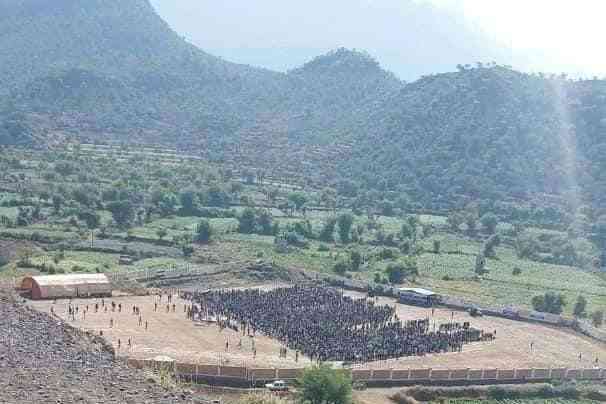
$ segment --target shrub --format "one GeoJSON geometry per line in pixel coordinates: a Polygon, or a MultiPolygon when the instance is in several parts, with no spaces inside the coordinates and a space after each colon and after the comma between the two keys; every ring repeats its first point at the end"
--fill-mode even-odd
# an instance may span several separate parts
{"type": "Polygon", "coordinates": [[[495,400],[502,400],[506,399],[510,395],[504,388],[495,386],[491,386],[488,390],[488,397],[495,400]]]}
{"type": "Polygon", "coordinates": [[[573,312],[574,316],[583,318],[587,316],[586,310],[587,302],[586,298],[583,296],[578,296],[577,300],[573,309],[573,312]]]}
{"type": "Polygon", "coordinates": [[[359,270],[362,263],[362,256],[360,252],[356,250],[354,250],[350,252],[350,256],[351,266],[353,271],[357,271],[359,270]]]}
{"type": "Polygon", "coordinates": [[[322,252],[326,252],[330,251],[330,249],[327,245],[323,244],[320,244],[317,249],[318,251],[322,252]]]}
{"type": "Polygon", "coordinates": [[[321,364],[306,369],[301,377],[298,381],[300,401],[312,404],[323,404],[327,403],[336,404],[348,404],[352,402],[352,382],[350,376],[345,371],[332,369],[329,365],[321,364]]]}
{"type": "Polygon", "coordinates": [[[517,267],[514,267],[512,273],[512,275],[517,276],[521,274],[522,272],[521,268],[517,267]]]}
{"type": "Polygon", "coordinates": [[[577,400],[580,396],[580,392],[576,387],[572,386],[566,386],[562,387],[555,388],[556,392],[556,396],[565,398],[573,400],[577,400]]]}
{"type": "Polygon", "coordinates": [[[196,229],[195,241],[201,243],[205,244],[210,242],[213,234],[213,230],[210,224],[207,220],[203,220],[197,224],[196,229]]]}
{"type": "Polygon", "coordinates": [[[336,263],[333,268],[334,272],[339,275],[344,275],[349,269],[349,264],[345,261],[340,261],[336,263]]]}
{"type": "Polygon", "coordinates": [[[560,294],[556,294],[552,292],[548,292],[544,295],[538,296],[533,297],[531,302],[533,307],[536,311],[549,313],[558,315],[561,314],[566,303],[564,296],[560,294]]]}
{"type": "Polygon", "coordinates": [[[182,248],[183,255],[186,257],[190,257],[193,253],[194,251],[194,247],[191,245],[183,245],[182,248]]]}
{"type": "Polygon", "coordinates": [[[598,310],[594,312],[593,312],[591,316],[592,324],[597,328],[601,327],[603,323],[604,316],[604,312],[602,310],[598,310]]]}
{"type": "Polygon", "coordinates": [[[379,252],[378,256],[380,260],[383,260],[394,259],[397,257],[397,253],[398,252],[393,249],[389,248],[384,248],[379,252]]]}

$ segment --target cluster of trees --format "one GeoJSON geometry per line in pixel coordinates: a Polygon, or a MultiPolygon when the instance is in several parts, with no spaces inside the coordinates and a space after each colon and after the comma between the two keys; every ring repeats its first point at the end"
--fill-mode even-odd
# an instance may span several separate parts
{"type": "Polygon", "coordinates": [[[551,292],[547,292],[546,294],[533,297],[531,302],[533,307],[536,311],[555,314],[559,315],[563,312],[563,308],[567,303],[565,297],[562,295],[551,292]]]}
{"type": "Polygon", "coordinates": [[[518,257],[524,259],[529,259],[534,261],[562,265],[575,266],[588,268],[596,265],[594,259],[598,253],[593,245],[585,239],[577,239],[555,233],[535,233],[527,231],[522,231],[515,237],[515,247],[518,257]]]}
{"type": "MultiPolygon", "coordinates": [[[[538,295],[532,298],[531,304],[532,304],[534,310],[541,312],[559,315],[563,312],[564,308],[567,304],[566,298],[561,294],[552,292],[548,292],[543,295],[538,295]]],[[[583,296],[578,296],[573,308],[573,315],[578,318],[589,318],[595,327],[600,327],[603,325],[604,317],[604,312],[601,308],[590,313],[587,310],[587,299],[583,296]]]]}

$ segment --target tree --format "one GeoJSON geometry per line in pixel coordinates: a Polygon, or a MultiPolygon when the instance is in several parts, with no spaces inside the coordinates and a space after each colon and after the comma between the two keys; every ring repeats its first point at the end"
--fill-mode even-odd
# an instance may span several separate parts
{"type": "Polygon", "coordinates": [[[58,212],[64,204],[65,202],[65,200],[63,196],[58,194],[56,194],[52,196],[52,204],[55,211],[56,212],[58,212]]]}
{"type": "Polygon", "coordinates": [[[350,266],[348,262],[343,260],[341,260],[336,263],[335,264],[333,268],[334,272],[339,275],[344,275],[350,268],[350,266]]]}
{"type": "Polygon", "coordinates": [[[161,192],[158,199],[154,202],[157,208],[162,216],[167,216],[171,215],[175,213],[178,202],[177,197],[174,193],[170,192],[161,192]]]}
{"type": "Polygon", "coordinates": [[[265,235],[270,235],[274,234],[273,219],[272,215],[270,210],[264,209],[259,211],[257,219],[258,224],[260,228],[261,233],[265,235]]]}
{"type": "Polygon", "coordinates": [[[417,235],[418,218],[414,215],[410,215],[406,217],[405,223],[402,225],[400,234],[402,239],[410,239],[414,245],[416,243],[417,235]]]}
{"type": "Polygon", "coordinates": [[[498,223],[498,219],[497,216],[492,213],[487,213],[482,216],[480,220],[485,232],[489,234],[494,234],[496,231],[498,223]]]}
{"type": "Polygon", "coordinates": [[[564,296],[560,294],[556,294],[552,292],[548,292],[544,295],[541,295],[533,297],[531,302],[533,307],[535,311],[550,313],[559,315],[561,314],[566,303],[564,296]]]}
{"type": "Polygon", "coordinates": [[[78,213],[78,219],[84,221],[89,229],[92,230],[98,228],[98,227],[100,223],[100,217],[95,211],[89,210],[85,210],[78,213]]]}
{"type": "Polygon", "coordinates": [[[400,230],[400,238],[404,240],[406,239],[409,240],[413,240],[415,236],[415,229],[414,229],[407,223],[403,223],[400,230]]]}
{"type": "Polygon", "coordinates": [[[603,323],[604,318],[604,314],[603,310],[597,310],[591,314],[591,318],[593,326],[597,328],[601,327],[603,323]]]}
{"type": "Polygon", "coordinates": [[[326,188],[322,190],[320,197],[320,202],[325,206],[332,209],[335,207],[337,198],[336,192],[334,189],[330,188],[326,188]]]}
{"type": "Polygon", "coordinates": [[[350,257],[351,265],[353,271],[358,271],[360,268],[362,261],[362,256],[360,252],[356,250],[352,250],[350,253],[350,257]]]}
{"type": "Polygon", "coordinates": [[[181,211],[183,215],[188,216],[193,216],[197,214],[199,207],[199,200],[198,196],[195,191],[190,190],[179,193],[179,199],[181,206],[181,211]]]}
{"type": "Polygon", "coordinates": [[[298,382],[299,390],[299,398],[301,402],[312,404],[350,404],[352,401],[352,383],[351,378],[346,371],[333,369],[327,364],[321,364],[305,369],[298,382]]]}
{"type": "Polygon", "coordinates": [[[239,223],[238,227],[238,231],[241,233],[250,234],[254,233],[256,229],[256,213],[254,209],[250,208],[246,208],[241,214],[238,218],[239,223]]]}
{"type": "Polygon", "coordinates": [[[347,213],[343,213],[337,218],[337,222],[338,230],[341,242],[346,244],[350,242],[350,233],[354,218],[351,214],[347,213]]]}
{"type": "Polygon", "coordinates": [[[163,239],[168,233],[166,229],[162,228],[158,228],[156,231],[156,234],[160,240],[164,240],[163,239]]]}
{"type": "Polygon", "coordinates": [[[296,211],[298,211],[304,206],[308,199],[306,194],[301,192],[293,192],[288,195],[288,199],[294,206],[296,211]]]}
{"type": "Polygon", "coordinates": [[[393,284],[401,284],[404,278],[405,270],[403,266],[398,264],[394,265],[395,264],[391,264],[389,265],[388,265],[385,271],[387,275],[389,282],[393,284]]]}
{"type": "Polygon", "coordinates": [[[216,184],[214,184],[209,187],[207,194],[208,200],[208,206],[219,207],[225,207],[229,205],[230,198],[223,188],[216,184]]]}
{"type": "Polygon", "coordinates": [[[433,240],[433,250],[434,254],[440,254],[441,244],[440,240],[433,240]]]}
{"type": "Polygon", "coordinates": [[[128,200],[117,200],[119,201],[114,201],[107,204],[107,208],[111,213],[114,220],[119,227],[127,227],[131,224],[134,219],[135,211],[133,203],[128,200]]]}
{"type": "Polygon", "coordinates": [[[452,232],[457,232],[460,230],[460,226],[465,222],[465,217],[459,212],[452,212],[448,215],[447,219],[447,223],[449,227],[452,232]]]}
{"type": "Polygon", "coordinates": [[[334,233],[337,221],[337,219],[333,217],[331,217],[327,219],[327,220],[324,224],[320,232],[319,237],[320,240],[326,242],[333,242],[334,240],[334,233]]]}
{"type": "Polygon", "coordinates": [[[578,317],[583,318],[587,316],[586,310],[587,302],[586,298],[583,297],[585,296],[578,296],[577,300],[573,309],[573,313],[575,317],[578,317]]]}
{"type": "Polygon", "coordinates": [[[489,257],[494,258],[496,255],[495,248],[500,245],[500,239],[499,235],[495,234],[492,234],[484,244],[483,249],[483,254],[485,257],[489,257]]]}
{"type": "Polygon", "coordinates": [[[211,241],[213,232],[212,228],[208,220],[202,220],[197,224],[196,229],[195,241],[199,243],[207,244],[211,241]]]}
{"type": "Polygon", "coordinates": [[[394,264],[389,264],[385,270],[387,276],[390,283],[395,284],[400,284],[406,278],[411,277],[418,276],[418,271],[416,259],[410,257],[398,263],[394,264]]]}

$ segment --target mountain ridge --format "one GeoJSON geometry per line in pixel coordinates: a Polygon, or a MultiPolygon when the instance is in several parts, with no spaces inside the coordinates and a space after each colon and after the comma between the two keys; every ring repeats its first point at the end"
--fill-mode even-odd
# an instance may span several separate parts
{"type": "Polygon", "coordinates": [[[284,74],[227,62],[196,48],[174,33],[146,0],[78,2],[74,0],[59,0],[37,10],[38,0],[3,0],[0,7],[13,7],[18,18],[5,19],[0,25],[0,89],[4,87],[0,137],[2,143],[41,143],[71,139],[93,142],[165,143],[196,151],[209,159],[230,161],[235,165],[274,170],[295,176],[318,177],[321,185],[339,187],[340,179],[350,179],[360,187],[410,198],[422,207],[440,208],[457,206],[475,200],[501,201],[510,198],[528,200],[543,194],[579,194],[577,203],[606,207],[600,173],[605,166],[599,150],[606,150],[603,130],[606,125],[606,84],[598,80],[575,82],[559,77],[526,74],[498,65],[459,66],[459,71],[428,76],[405,84],[366,53],[341,48],[318,57],[284,74]]]}

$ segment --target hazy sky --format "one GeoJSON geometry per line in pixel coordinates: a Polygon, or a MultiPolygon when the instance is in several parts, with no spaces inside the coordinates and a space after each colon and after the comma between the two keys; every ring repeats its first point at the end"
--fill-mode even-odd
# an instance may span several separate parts
{"type": "Polygon", "coordinates": [[[367,50],[384,66],[407,80],[429,73],[452,70],[456,64],[493,61],[513,65],[519,69],[604,75],[606,71],[606,53],[602,52],[602,38],[606,37],[606,25],[601,21],[606,14],[606,0],[453,0],[221,0],[151,0],[161,16],[180,34],[205,50],[233,61],[261,66],[277,70],[286,70],[300,65],[315,56],[340,46],[367,50]]]}
{"type": "Polygon", "coordinates": [[[606,15],[606,1],[601,0],[431,0],[435,4],[463,12],[467,19],[480,27],[489,34],[516,50],[527,52],[537,52],[541,54],[534,63],[545,68],[577,70],[586,74],[606,75],[606,55],[603,51],[603,41],[606,36],[606,27],[604,19],[606,15]]]}

